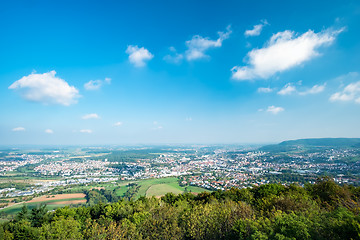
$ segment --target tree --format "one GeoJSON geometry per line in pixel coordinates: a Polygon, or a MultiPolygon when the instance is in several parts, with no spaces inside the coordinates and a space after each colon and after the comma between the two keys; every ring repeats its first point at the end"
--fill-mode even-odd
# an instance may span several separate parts
{"type": "Polygon", "coordinates": [[[29,212],[27,206],[25,205],[24,204],[20,212],[16,215],[15,219],[18,221],[19,221],[23,220],[28,219],[29,212]]]}
{"type": "Polygon", "coordinates": [[[42,204],[31,210],[31,214],[30,219],[33,227],[41,227],[41,226],[45,221],[45,216],[47,212],[46,205],[47,204],[42,204]]]}
{"type": "Polygon", "coordinates": [[[40,239],[48,240],[57,239],[65,240],[70,239],[74,240],[78,239],[82,239],[82,236],[80,232],[80,223],[72,218],[71,217],[67,219],[60,217],[54,221],[49,224],[44,224],[41,228],[40,239]]]}

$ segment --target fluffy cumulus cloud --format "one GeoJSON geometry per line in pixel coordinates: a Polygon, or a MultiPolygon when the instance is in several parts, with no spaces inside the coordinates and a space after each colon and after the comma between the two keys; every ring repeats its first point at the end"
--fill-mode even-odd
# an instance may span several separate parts
{"type": "Polygon", "coordinates": [[[141,67],[145,66],[147,61],[151,60],[151,59],[155,56],[148,51],[148,50],[143,47],[140,48],[136,45],[129,45],[126,50],[126,52],[129,56],[129,59],[130,63],[135,64],[133,65],[137,67],[141,67]]]}
{"type": "Polygon", "coordinates": [[[92,130],[88,129],[82,129],[78,132],[83,133],[88,133],[88,134],[92,133],[92,130]]]}
{"type": "Polygon", "coordinates": [[[119,122],[114,123],[114,125],[112,126],[116,127],[121,126],[123,123],[119,121],[119,122]]]}
{"type": "Polygon", "coordinates": [[[264,26],[268,25],[268,24],[267,20],[262,20],[261,23],[253,26],[253,29],[247,30],[244,32],[244,34],[246,37],[253,36],[258,36],[260,35],[262,30],[264,26]]]}
{"type": "Polygon", "coordinates": [[[289,95],[295,92],[296,92],[296,87],[289,83],[285,85],[281,90],[277,92],[277,94],[282,95],[289,95]]]}
{"type": "Polygon", "coordinates": [[[45,133],[49,134],[53,134],[55,132],[51,129],[47,129],[46,128],[45,133]]]}
{"type": "Polygon", "coordinates": [[[91,80],[88,82],[84,84],[84,88],[87,90],[97,90],[101,88],[104,84],[110,84],[111,82],[111,78],[106,78],[103,80],[91,80]]]}
{"type": "Polygon", "coordinates": [[[342,91],[334,93],[330,98],[330,101],[334,102],[335,101],[351,102],[352,101],[360,104],[360,81],[352,83],[351,83],[345,86],[342,91]]]}
{"type": "Polygon", "coordinates": [[[262,93],[269,93],[273,91],[275,89],[273,89],[269,87],[261,87],[257,89],[257,92],[262,93]]]}
{"type": "Polygon", "coordinates": [[[86,120],[91,119],[98,119],[101,117],[99,115],[95,113],[90,113],[92,114],[87,114],[83,116],[82,115],[82,119],[86,120]]]}
{"type": "Polygon", "coordinates": [[[300,96],[301,95],[317,94],[323,92],[325,89],[326,84],[322,84],[324,85],[315,85],[311,88],[302,92],[299,92],[300,96]]]}
{"type": "Polygon", "coordinates": [[[266,111],[270,113],[275,115],[279,113],[284,111],[284,108],[281,107],[269,106],[266,111]]]}
{"type": "Polygon", "coordinates": [[[330,45],[335,40],[337,35],[345,29],[333,30],[328,29],[318,33],[310,30],[303,34],[299,35],[292,31],[287,30],[283,32],[279,32],[273,35],[263,48],[251,50],[247,55],[248,59],[248,64],[245,66],[236,66],[231,69],[232,73],[232,78],[237,80],[266,79],[270,77],[276,73],[284,71],[304,63],[305,62],[310,60],[319,55],[318,48],[324,46],[330,45]]]}
{"type": "Polygon", "coordinates": [[[228,26],[225,32],[218,32],[219,38],[215,40],[212,40],[207,37],[203,37],[199,35],[197,35],[193,36],[191,40],[186,41],[187,50],[185,52],[186,59],[189,61],[210,57],[204,53],[211,48],[217,48],[222,46],[222,43],[226,38],[227,40],[232,32],[230,26],[228,26]]]}
{"type": "Polygon", "coordinates": [[[23,127],[16,127],[11,130],[16,132],[19,131],[25,131],[25,128],[23,127]]]}
{"type": "Polygon", "coordinates": [[[40,102],[46,104],[58,104],[68,106],[72,104],[77,103],[77,98],[80,98],[79,92],[74,86],[70,86],[66,81],[60,78],[55,76],[57,72],[53,71],[41,74],[33,73],[27,76],[22,77],[21,79],[14,82],[9,88],[18,91],[23,98],[30,101],[36,102],[40,102]]]}

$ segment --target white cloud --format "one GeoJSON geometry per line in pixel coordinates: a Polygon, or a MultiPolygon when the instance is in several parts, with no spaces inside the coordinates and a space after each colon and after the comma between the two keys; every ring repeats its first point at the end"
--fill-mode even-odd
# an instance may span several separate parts
{"type": "Polygon", "coordinates": [[[88,129],[81,129],[80,132],[83,133],[90,133],[88,134],[92,133],[92,130],[88,129]]]}
{"type": "MultiPolygon", "coordinates": [[[[291,83],[287,83],[279,92],[278,90],[277,94],[282,95],[290,95],[294,93],[298,93],[299,95],[303,95],[303,96],[311,94],[316,94],[324,91],[326,84],[320,85],[315,85],[312,87],[306,90],[302,91],[297,91],[296,87],[291,83]]],[[[299,81],[298,84],[301,85],[301,81],[299,81]]]]}
{"type": "Polygon", "coordinates": [[[166,62],[171,63],[177,64],[181,63],[184,57],[183,54],[177,53],[177,51],[174,47],[170,47],[169,50],[173,53],[167,55],[163,58],[166,62]]]}
{"type": "Polygon", "coordinates": [[[262,30],[265,25],[268,25],[268,22],[265,20],[263,20],[261,24],[255,25],[254,25],[253,29],[249,30],[246,30],[244,33],[244,35],[248,37],[249,36],[259,36],[262,30]]]}
{"type": "Polygon", "coordinates": [[[341,83],[345,82],[349,82],[350,80],[350,82],[357,81],[359,77],[360,74],[357,72],[350,72],[348,73],[335,78],[334,80],[337,82],[341,82],[341,83]]]}
{"type": "Polygon", "coordinates": [[[87,114],[83,116],[82,115],[82,119],[86,120],[89,119],[99,119],[100,118],[98,114],[94,113],[90,113],[92,114],[87,114]]]}
{"type": "Polygon", "coordinates": [[[69,84],[64,80],[55,76],[56,72],[55,71],[51,71],[46,73],[40,74],[33,73],[27,76],[22,77],[20,80],[16,81],[11,85],[10,84],[9,89],[13,89],[19,91],[20,95],[27,100],[36,102],[40,102],[46,104],[59,104],[67,106],[71,104],[77,103],[77,98],[80,98],[79,91],[73,86],[69,86],[69,84]]]}
{"type": "Polygon", "coordinates": [[[25,131],[25,128],[23,127],[16,127],[11,130],[13,131],[25,131]]]}
{"type": "Polygon", "coordinates": [[[294,92],[296,92],[296,87],[292,85],[289,83],[287,84],[279,91],[278,92],[277,94],[282,95],[289,95],[293,93],[294,92]]]}
{"type": "Polygon", "coordinates": [[[192,117],[188,117],[184,120],[188,121],[192,121],[192,117]]]}
{"type": "Polygon", "coordinates": [[[360,81],[352,83],[351,83],[344,87],[344,88],[342,91],[334,93],[330,98],[329,100],[332,101],[353,101],[357,103],[360,103],[360,81]]]}
{"type": "Polygon", "coordinates": [[[262,93],[269,93],[273,91],[275,89],[273,89],[269,87],[261,87],[257,89],[257,92],[262,93]]]}
{"type": "Polygon", "coordinates": [[[84,84],[84,88],[87,90],[96,90],[100,89],[103,85],[104,83],[109,84],[111,83],[111,78],[106,78],[103,80],[91,80],[88,82],[84,84]]]}
{"type": "Polygon", "coordinates": [[[186,45],[188,49],[186,50],[185,54],[187,61],[210,57],[204,53],[211,48],[221,47],[224,40],[229,38],[229,37],[232,32],[230,26],[226,27],[226,32],[218,32],[219,38],[215,40],[212,40],[207,37],[203,37],[199,35],[197,35],[193,36],[191,40],[186,41],[186,45]]]}
{"type": "Polygon", "coordinates": [[[155,56],[148,51],[148,50],[143,47],[140,48],[136,45],[129,45],[126,50],[126,53],[129,54],[129,61],[137,67],[141,67],[145,66],[147,61],[151,60],[151,59],[155,56]]]}
{"type": "Polygon", "coordinates": [[[84,84],[84,88],[87,90],[96,90],[100,89],[100,88],[102,85],[102,81],[100,80],[90,80],[90,81],[84,84]]]}
{"type": "Polygon", "coordinates": [[[281,107],[269,106],[266,111],[275,115],[285,110],[284,109],[284,108],[281,107]]]}
{"type": "Polygon", "coordinates": [[[236,66],[231,69],[232,73],[232,78],[238,80],[247,80],[259,78],[266,79],[270,77],[276,73],[284,71],[299,65],[315,57],[320,55],[317,49],[323,46],[330,45],[335,40],[336,36],[344,30],[344,28],[335,31],[333,30],[327,30],[317,33],[310,30],[299,36],[292,31],[287,30],[283,32],[279,32],[273,35],[263,48],[251,50],[247,55],[248,59],[248,66],[236,66]]]}
{"type": "Polygon", "coordinates": [[[53,134],[55,132],[51,129],[47,129],[46,128],[45,133],[49,134],[53,134]]]}
{"type": "Polygon", "coordinates": [[[115,122],[113,126],[116,126],[114,127],[119,126],[120,126],[124,123],[120,122],[116,122],[116,124],[115,122]]]}
{"type": "Polygon", "coordinates": [[[322,84],[324,85],[315,85],[311,88],[305,91],[301,92],[299,92],[299,95],[302,95],[315,94],[323,92],[325,89],[326,84],[322,84]]]}

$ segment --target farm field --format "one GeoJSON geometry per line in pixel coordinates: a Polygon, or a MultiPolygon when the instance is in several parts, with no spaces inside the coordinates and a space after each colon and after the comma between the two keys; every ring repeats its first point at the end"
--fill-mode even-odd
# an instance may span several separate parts
{"type": "Polygon", "coordinates": [[[86,203],[85,194],[81,193],[77,193],[73,194],[62,194],[50,195],[46,195],[32,199],[32,200],[26,202],[14,204],[10,206],[0,210],[0,215],[4,216],[9,215],[13,215],[20,211],[23,206],[24,205],[25,205],[30,209],[32,209],[41,204],[47,204],[47,208],[48,210],[52,210],[73,204],[82,204],[86,203]]]}
{"type": "Polygon", "coordinates": [[[191,186],[183,187],[178,184],[178,179],[173,177],[169,177],[171,178],[152,179],[140,181],[136,183],[141,186],[140,187],[138,192],[136,198],[143,196],[151,197],[152,196],[162,196],[169,192],[176,194],[182,193],[186,191],[189,192],[197,193],[201,192],[208,191],[208,190],[198,187],[191,186]]]}
{"type": "Polygon", "coordinates": [[[184,192],[179,189],[167,184],[157,184],[150,186],[146,192],[146,196],[162,196],[166,194],[167,193],[171,193],[178,194],[184,192]]]}
{"type": "Polygon", "coordinates": [[[10,205],[0,210],[0,220],[10,218],[22,209],[25,204],[30,210],[41,204],[46,204],[48,210],[52,210],[74,204],[85,204],[86,202],[84,190],[99,189],[115,190],[115,194],[122,198],[129,188],[128,183],[136,183],[139,187],[139,188],[135,196],[136,199],[142,196],[151,197],[151,196],[160,197],[170,192],[176,194],[187,192],[197,193],[207,191],[209,191],[200,187],[190,186],[183,187],[178,184],[178,179],[174,177],[168,177],[170,178],[150,179],[135,181],[127,181],[112,183],[95,184],[84,186],[77,186],[67,189],[67,193],[57,194],[49,194],[34,198],[29,201],[18,203],[10,203],[10,205]]]}
{"type": "Polygon", "coordinates": [[[71,199],[75,199],[77,200],[81,199],[85,199],[85,194],[83,193],[75,193],[71,194],[62,194],[50,195],[46,195],[39,197],[34,198],[26,203],[39,202],[45,202],[62,200],[62,201],[71,199]]]}

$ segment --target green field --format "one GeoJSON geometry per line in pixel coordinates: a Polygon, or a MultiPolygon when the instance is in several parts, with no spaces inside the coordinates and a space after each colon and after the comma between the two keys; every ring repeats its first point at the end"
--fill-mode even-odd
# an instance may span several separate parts
{"type": "Polygon", "coordinates": [[[146,196],[161,196],[171,192],[171,193],[178,194],[182,193],[183,191],[168,184],[156,184],[151,186],[150,186],[146,192],[146,196]]]}
{"type": "Polygon", "coordinates": [[[176,194],[182,193],[186,191],[189,192],[199,193],[200,192],[208,191],[208,190],[198,187],[191,186],[183,187],[179,186],[178,181],[178,179],[174,177],[169,178],[151,179],[139,181],[140,182],[136,182],[140,187],[137,195],[136,198],[138,198],[142,196],[160,196],[164,195],[169,192],[176,194]]]}
{"type": "Polygon", "coordinates": [[[16,204],[12,206],[8,207],[5,208],[0,210],[0,215],[13,215],[21,211],[21,208],[25,205],[29,208],[27,209],[32,209],[42,204],[47,204],[47,208],[48,210],[52,210],[63,207],[68,205],[70,204],[56,204],[56,202],[72,201],[77,200],[83,200],[86,198],[75,198],[59,199],[51,200],[51,197],[49,200],[45,201],[38,202],[24,203],[16,204]]]}
{"type": "MultiPolygon", "coordinates": [[[[114,190],[117,196],[123,197],[124,193],[128,190],[128,183],[135,183],[140,186],[135,198],[143,196],[151,197],[152,196],[162,196],[170,192],[176,194],[187,192],[200,193],[208,190],[199,187],[191,186],[181,187],[178,183],[178,179],[174,177],[168,177],[170,178],[150,179],[143,180],[137,181],[126,181],[115,184],[109,183],[97,184],[86,186],[77,186],[66,190],[67,193],[81,193],[85,190],[88,190],[95,187],[99,187],[104,188],[108,190],[114,190]]],[[[69,205],[67,204],[57,204],[55,203],[60,202],[78,200],[86,199],[83,198],[53,199],[49,198],[48,200],[40,202],[33,202],[25,204],[30,210],[43,203],[47,205],[47,210],[52,210],[69,205]]],[[[0,215],[6,218],[19,212],[24,204],[22,203],[21,203],[0,210],[0,215]]]]}
{"type": "MultiPolygon", "coordinates": [[[[21,211],[21,207],[22,209],[23,205],[25,205],[29,208],[27,209],[32,209],[38,206],[42,203],[46,203],[44,202],[36,202],[32,203],[20,204],[14,205],[12,206],[1,210],[0,212],[1,216],[2,214],[7,215],[14,215],[21,211]]],[[[69,204],[50,204],[52,205],[47,205],[47,207],[45,207],[49,210],[52,210],[63,207],[67,206],[69,204]]]]}

